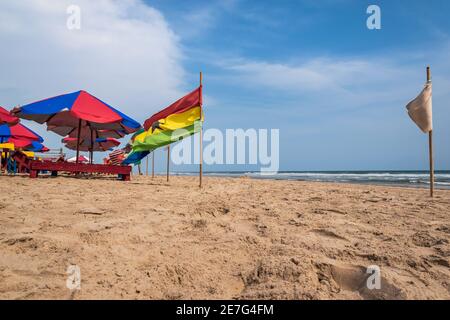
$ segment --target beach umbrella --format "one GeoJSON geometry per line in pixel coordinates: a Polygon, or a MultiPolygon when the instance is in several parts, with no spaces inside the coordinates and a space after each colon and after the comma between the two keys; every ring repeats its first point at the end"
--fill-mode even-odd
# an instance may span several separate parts
{"type": "Polygon", "coordinates": [[[84,163],[89,162],[89,158],[88,160],[85,156],[81,155],[77,157],[74,157],[70,158],[66,161],[68,162],[72,162],[71,163],[75,162],[80,163],[84,163]]]}
{"type": "Polygon", "coordinates": [[[26,151],[42,152],[46,152],[50,150],[49,149],[39,142],[26,139],[16,138],[12,137],[7,140],[7,143],[12,143],[16,149],[17,148],[22,149],[26,151]]]}
{"type": "MultiPolygon", "coordinates": [[[[105,134],[110,133],[116,137],[135,132],[141,127],[139,123],[111,106],[85,91],[79,91],[54,97],[39,101],[19,107],[13,109],[12,113],[16,116],[24,119],[33,120],[39,123],[47,123],[47,129],[56,133],[62,136],[69,136],[78,140],[77,146],[81,143],[82,133],[90,139],[94,143],[94,136],[113,137],[105,134]],[[89,136],[89,131],[94,131],[97,130],[106,130],[108,131],[98,132],[89,136]]],[[[81,149],[77,147],[77,155],[81,149]]]]}
{"type": "MultiPolygon", "coordinates": [[[[80,131],[80,144],[82,140],[85,144],[89,141],[93,141],[93,143],[90,147],[91,150],[89,150],[90,154],[90,158],[93,159],[93,151],[104,151],[102,150],[96,149],[94,145],[97,139],[120,138],[124,137],[126,135],[122,131],[108,130],[93,130],[87,127],[83,127],[80,131]]],[[[72,144],[76,142],[77,138],[77,133],[73,132],[67,137],[75,139],[75,142],[71,142],[72,144]]],[[[82,151],[82,149],[78,149],[82,151]]],[[[98,140],[101,141],[103,140],[98,140]]]]}
{"type": "MultiPolygon", "coordinates": [[[[24,152],[30,151],[33,152],[41,152],[41,153],[49,151],[49,149],[39,142],[23,138],[10,137],[4,142],[10,145],[11,146],[7,149],[14,150],[19,149],[24,152]]],[[[5,158],[9,158],[9,152],[7,152],[8,157],[5,154],[5,158]]]]}
{"type": "Polygon", "coordinates": [[[43,142],[43,138],[41,137],[30,129],[19,123],[12,126],[4,125],[0,126],[0,143],[4,143],[8,142],[14,144],[15,148],[25,148],[31,145],[33,141],[40,143],[43,142]]]}
{"type": "MultiPolygon", "coordinates": [[[[112,130],[104,130],[92,129],[92,131],[89,127],[85,126],[81,128],[80,133],[80,139],[91,139],[91,136],[93,139],[98,138],[114,138],[118,139],[123,138],[126,134],[126,133],[122,131],[112,130]]],[[[77,138],[78,133],[76,129],[68,134],[68,137],[75,138],[77,138]]]]}
{"type": "Polygon", "coordinates": [[[51,150],[42,144],[38,142],[34,141],[32,141],[30,145],[24,148],[26,149],[23,150],[30,151],[44,153],[49,151],[51,150]]]}
{"type": "MultiPolygon", "coordinates": [[[[12,143],[17,150],[17,148],[24,149],[33,145],[33,141],[28,139],[23,139],[11,137],[5,142],[9,143],[12,143]]],[[[38,141],[37,143],[39,143],[38,141]]]]}
{"type": "Polygon", "coordinates": [[[10,112],[0,106],[0,125],[14,125],[18,123],[20,119],[10,114],[10,112]]]}
{"type": "Polygon", "coordinates": [[[40,142],[43,142],[43,138],[33,131],[25,126],[19,123],[14,125],[10,126],[6,124],[2,125],[0,125],[0,143],[5,142],[10,138],[22,139],[40,142]]]}
{"type": "Polygon", "coordinates": [[[67,137],[62,140],[66,147],[72,150],[77,150],[77,145],[80,151],[107,151],[111,149],[120,145],[120,141],[113,138],[98,138],[93,141],[93,143],[88,139],[82,139],[78,145],[77,142],[78,138],[73,138],[67,137]]]}

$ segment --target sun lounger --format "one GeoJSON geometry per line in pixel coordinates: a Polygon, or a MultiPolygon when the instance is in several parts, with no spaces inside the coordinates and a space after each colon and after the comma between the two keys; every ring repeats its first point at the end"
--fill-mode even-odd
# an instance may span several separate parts
{"type": "Polygon", "coordinates": [[[131,174],[131,166],[106,165],[102,164],[89,164],[61,162],[52,162],[36,160],[32,160],[28,158],[22,152],[15,152],[13,156],[19,166],[26,169],[30,174],[30,178],[37,178],[40,171],[48,171],[52,173],[52,176],[56,176],[58,172],[83,173],[117,174],[124,181],[129,181],[131,174]]]}

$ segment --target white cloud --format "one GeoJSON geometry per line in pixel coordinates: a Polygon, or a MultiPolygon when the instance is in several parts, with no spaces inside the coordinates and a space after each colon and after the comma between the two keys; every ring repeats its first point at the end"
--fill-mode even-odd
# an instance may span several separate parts
{"type": "Polygon", "coordinates": [[[146,118],[182,94],[184,71],[181,64],[182,54],[177,37],[171,29],[160,12],[138,0],[99,0],[95,1],[83,0],[31,0],[27,1],[1,1],[0,6],[0,42],[2,46],[0,53],[1,69],[0,84],[1,104],[10,107],[54,95],[84,89],[92,93],[140,121],[146,118]],[[65,24],[69,16],[66,12],[68,5],[78,5],[81,9],[81,30],[69,30],[65,24]]]}
{"type": "Polygon", "coordinates": [[[333,104],[334,109],[339,106],[335,104],[362,105],[372,102],[375,97],[380,103],[394,97],[398,97],[405,89],[400,84],[406,79],[413,77],[411,69],[400,67],[382,59],[375,60],[315,58],[298,64],[286,64],[255,61],[245,61],[225,67],[232,72],[234,76],[240,79],[240,83],[252,87],[261,87],[278,91],[282,93],[306,97],[310,100],[322,104],[333,104]]]}
{"type": "MultiPolygon", "coordinates": [[[[395,104],[401,105],[414,96],[418,92],[425,81],[425,67],[427,63],[431,64],[437,86],[443,89],[449,80],[447,74],[450,70],[450,66],[443,57],[449,46],[443,45],[438,51],[426,54],[403,52],[377,57],[340,58],[338,57],[314,58],[295,63],[281,63],[244,59],[227,60],[219,62],[220,66],[227,71],[226,76],[229,81],[238,83],[248,89],[257,91],[259,96],[269,92],[272,96],[275,92],[280,96],[279,103],[287,101],[286,96],[292,98],[297,101],[299,106],[309,106],[310,108],[325,107],[335,110],[350,108],[373,107],[381,108],[395,104]]],[[[438,90],[436,96],[448,95],[447,91],[438,90]]]]}

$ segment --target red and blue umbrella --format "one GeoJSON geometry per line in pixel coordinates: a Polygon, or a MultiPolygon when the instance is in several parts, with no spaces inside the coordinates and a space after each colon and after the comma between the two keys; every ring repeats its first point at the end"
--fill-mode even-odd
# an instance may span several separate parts
{"type": "Polygon", "coordinates": [[[10,114],[10,112],[0,106],[0,125],[14,125],[18,123],[20,119],[10,114]]]}
{"type": "Polygon", "coordinates": [[[13,143],[16,148],[21,148],[25,150],[32,151],[27,148],[38,148],[41,150],[49,150],[40,143],[43,142],[43,138],[36,133],[30,129],[19,123],[19,119],[11,116],[5,109],[1,108],[0,113],[1,120],[0,131],[0,143],[13,143]]]}
{"type": "Polygon", "coordinates": [[[14,147],[22,149],[26,151],[42,152],[46,152],[50,150],[41,143],[36,141],[21,138],[17,138],[11,137],[5,142],[14,144],[14,147]]]}
{"type": "Polygon", "coordinates": [[[42,144],[38,142],[34,141],[32,141],[30,145],[24,148],[24,150],[29,151],[44,153],[49,151],[51,150],[42,144]]]}
{"type": "Polygon", "coordinates": [[[116,109],[85,91],[81,91],[58,96],[39,101],[13,109],[12,113],[21,118],[35,121],[39,123],[47,123],[48,129],[62,136],[66,136],[77,130],[81,126],[96,130],[104,130],[119,131],[120,133],[127,134],[137,131],[142,126],[137,122],[116,109]]]}
{"type": "Polygon", "coordinates": [[[8,139],[12,138],[32,141],[43,142],[43,138],[36,133],[30,129],[19,123],[12,126],[9,126],[5,124],[4,125],[0,125],[0,142],[2,143],[7,142],[8,139]]]}
{"type": "Polygon", "coordinates": [[[92,143],[90,150],[94,150],[95,139],[102,138],[121,137],[136,131],[142,126],[137,122],[116,109],[85,91],[81,91],[62,95],[35,102],[21,107],[16,108],[11,112],[17,116],[24,119],[33,120],[39,123],[47,123],[48,130],[52,131],[62,136],[68,136],[77,140],[75,143],[78,157],[81,142],[88,140],[92,143]]]}

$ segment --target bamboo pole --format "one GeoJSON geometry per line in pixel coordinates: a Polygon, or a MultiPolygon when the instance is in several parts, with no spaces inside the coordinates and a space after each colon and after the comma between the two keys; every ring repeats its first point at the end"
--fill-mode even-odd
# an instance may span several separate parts
{"type": "Polygon", "coordinates": [[[429,149],[430,167],[430,196],[433,197],[434,195],[434,171],[433,152],[433,131],[430,131],[429,134],[429,149]]]}
{"type": "MultiPolygon", "coordinates": [[[[433,197],[434,195],[434,170],[433,151],[433,130],[430,130],[429,135],[429,156],[430,176],[430,196],[433,197]]],[[[430,68],[431,67],[427,66],[427,82],[431,82],[431,75],[430,68]]]]}
{"type": "Polygon", "coordinates": [[[169,174],[170,158],[170,143],[167,148],[167,182],[169,182],[169,174]]]}
{"type": "MultiPolygon", "coordinates": [[[[200,154],[199,163],[200,161],[199,168],[199,187],[202,188],[203,165],[203,137],[202,130],[203,132],[202,125],[202,111],[203,107],[202,105],[202,101],[200,100],[201,101],[200,106],[200,126],[201,124],[200,131],[200,142],[199,140],[200,145],[199,150],[200,148],[200,154]]],[[[200,72],[200,95],[202,95],[202,72],[200,72]]]]}
{"type": "Polygon", "coordinates": [[[77,141],[76,158],[76,164],[78,164],[79,152],[80,139],[81,131],[81,121],[83,120],[79,119],[78,130],[77,137],[77,141]]]}

